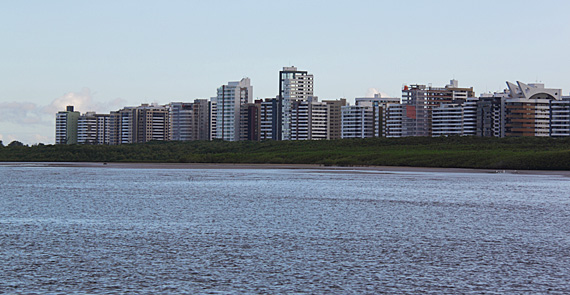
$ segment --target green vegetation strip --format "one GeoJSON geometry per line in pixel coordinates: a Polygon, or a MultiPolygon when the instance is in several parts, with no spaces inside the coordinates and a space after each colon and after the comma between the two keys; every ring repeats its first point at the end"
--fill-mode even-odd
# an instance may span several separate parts
{"type": "Polygon", "coordinates": [[[331,166],[400,166],[501,169],[570,170],[570,138],[559,139],[530,137],[524,138],[443,137],[439,138],[416,137],[390,139],[384,138],[350,139],[323,141],[275,141],[253,142],[198,141],[186,142],[155,142],[114,146],[92,145],[68,145],[0,146],[0,161],[5,162],[134,162],[157,163],[261,163],[284,164],[317,164],[331,166]]]}

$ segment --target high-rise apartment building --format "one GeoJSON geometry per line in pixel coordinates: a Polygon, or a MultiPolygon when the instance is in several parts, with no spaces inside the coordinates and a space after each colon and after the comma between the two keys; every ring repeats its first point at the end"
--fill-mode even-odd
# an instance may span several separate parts
{"type": "Polygon", "coordinates": [[[459,88],[457,80],[451,80],[450,84],[443,87],[435,87],[423,85],[416,85],[404,86],[402,90],[402,103],[406,106],[402,124],[402,136],[432,136],[431,123],[431,116],[433,108],[446,103],[460,103],[470,98],[475,97],[473,87],[467,88],[459,88]]]}
{"type": "Polygon", "coordinates": [[[432,109],[432,136],[435,137],[440,136],[463,135],[468,135],[472,136],[476,135],[477,125],[477,98],[467,98],[469,99],[459,101],[454,103],[445,103],[433,108],[432,109]]]}
{"type": "Polygon", "coordinates": [[[78,144],[78,121],[80,113],[75,111],[73,106],[67,106],[65,111],[61,111],[56,114],[56,129],[55,144],[78,144]]]}
{"type": "Polygon", "coordinates": [[[209,122],[210,130],[210,135],[209,139],[212,140],[216,138],[217,128],[217,97],[211,97],[210,100],[209,118],[210,118],[209,122]]]}
{"type": "Polygon", "coordinates": [[[382,136],[387,138],[402,137],[402,125],[403,119],[405,112],[405,105],[398,103],[389,103],[385,105],[383,112],[383,117],[382,136]]]}
{"type": "Polygon", "coordinates": [[[169,109],[171,124],[171,140],[179,141],[208,140],[210,139],[210,109],[208,100],[204,99],[197,99],[191,103],[173,102],[169,104],[169,109]]]}
{"type": "Polygon", "coordinates": [[[525,84],[521,82],[513,83],[507,82],[509,90],[509,96],[505,102],[505,136],[550,136],[550,105],[553,100],[559,101],[562,97],[561,89],[546,89],[542,83],[525,84]]]}
{"type": "Polygon", "coordinates": [[[300,71],[295,67],[285,67],[279,73],[278,116],[279,121],[277,133],[277,140],[289,140],[291,136],[292,132],[300,133],[296,131],[292,131],[292,109],[294,101],[308,101],[313,95],[313,89],[314,77],[306,71],[300,71]]]}
{"type": "Polygon", "coordinates": [[[78,143],[83,144],[96,144],[97,140],[97,119],[94,112],[87,112],[87,113],[80,115],[78,121],[78,143]]]}
{"type": "Polygon", "coordinates": [[[324,140],[329,139],[330,117],[330,105],[325,102],[312,101],[309,105],[309,128],[308,128],[310,140],[324,140]]]}
{"type": "Polygon", "coordinates": [[[163,141],[167,141],[170,140],[170,119],[168,107],[142,104],[144,105],[136,108],[137,114],[137,123],[136,128],[137,134],[137,138],[136,142],[163,141]]]}
{"type": "Polygon", "coordinates": [[[125,108],[115,111],[110,112],[109,125],[109,144],[112,145],[127,144],[136,142],[133,131],[135,127],[135,107],[125,107],[125,108]]]}
{"type": "Polygon", "coordinates": [[[278,114],[279,112],[278,109],[279,104],[277,98],[268,98],[260,102],[260,140],[278,140],[277,130],[281,129],[277,127],[279,126],[278,114]]]}
{"type": "Polygon", "coordinates": [[[504,129],[505,123],[505,118],[504,114],[505,106],[505,102],[508,95],[505,91],[501,93],[487,94],[482,94],[477,102],[476,136],[493,137],[504,137],[505,135],[504,129]]]}
{"type": "Polygon", "coordinates": [[[365,138],[374,137],[375,114],[373,106],[371,102],[363,102],[357,105],[348,105],[342,107],[342,138],[365,138]]]}
{"type": "Polygon", "coordinates": [[[111,112],[109,122],[109,141],[111,145],[135,143],[142,143],[152,141],[165,141],[170,140],[170,132],[171,128],[169,111],[167,107],[154,105],[144,104],[138,107],[126,107],[118,111],[111,112]]]}
{"type": "Polygon", "coordinates": [[[215,123],[215,138],[230,141],[235,141],[239,140],[240,133],[239,129],[240,125],[240,113],[241,105],[253,102],[253,87],[251,86],[249,78],[245,78],[238,82],[231,82],[218,88],[216,100],[211,103],[215,105],[215,114],[216,118],[215,123]]]}
{"type": "Polygon", "coordinates": [[[255,103],[242,104],[240,110],[239,133],[239,140],[242,141],[246,140],[249,141],[260,141],[260,120],[261,100],[256,100],[255,103]]]}
{"type": "Polygon", "coordinates": [[[570,97],[562,97],[562,100],[550,100],[550,137],[566,137],[570,136],[570,97]]]}
{"type": "MultiPolygon", "coordinates": [[[[389,130],[401,129],[401,113],[393,113],[388,120],[388,116],[392,114],[388,112],[390,106],[395,105],[399,105],[400,98],[383,97],[377,93],[374,97],[355,98],[355,106],[342,106],[342,138],[352,138],[379,137],[388,136],[386,132],[389,130]],[[396,114],[399,116],[393,116],[396,114]]],[[[401,132],[393,133],[389,137],[401,136],[401,132]]]]}
{"type": "Polygon", "coordinates": [[[80,115],[78,121],[78,143],[83,144],[91,144],[102,145],[109,144],[109,124],[110,114],[98,114],[94,112],[87,112],[87,113],[80,115]]]}
{"type": "Polygon", "coordinates": [[[342,113],[341,108],[346,105],[346,99],[342,98],[337,100],[322,100],[327,106],[327,126],[326,128],[327,132],[326,139],[331,140],[336,139],[340,139],[342,134],[342,113]]]}
{"type": "Polygon", "coordinates": [[[289,122],[288,126],[289,132],[288,140],[309,140],[309,127],[310,121],[309,110],[309,106],[311,103],[307,100],[291,100],[291,104],[289,122]]]}
{"type": "Polygon", "coordinates": [[[431,136],[435,137],[442,136],[458,135],[462,135],[463,127],[462,129],[463,121],[463,108],[461,104],[448,103],[442,104],[432,109],[432,128],[431,136]]]}
{"type": "Polygon", "coordinates": [[[462,104],[463,115],[462,130],[462,135],[469,136],[475,136],[477,132],[477,108],[478,98],[467,98],[462,104]]]}

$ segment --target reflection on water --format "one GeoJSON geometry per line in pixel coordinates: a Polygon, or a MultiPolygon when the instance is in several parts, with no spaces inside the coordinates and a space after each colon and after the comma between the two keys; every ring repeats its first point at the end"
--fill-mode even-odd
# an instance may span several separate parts
{"type": "Polygon", "coordinates": [[[138,293],[409,293],[538,293],[570,291],[570,230],[569,179],[555,176],[457,173],[352,173],[311,170],[188,170],[76,168],[0,167],[0,292],[17,293],[111,293],[132,291],[138,293]]]}

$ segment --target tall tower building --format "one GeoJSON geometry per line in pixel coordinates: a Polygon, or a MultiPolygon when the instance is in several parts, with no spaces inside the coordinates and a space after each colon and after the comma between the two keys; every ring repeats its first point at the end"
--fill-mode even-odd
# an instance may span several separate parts
{"type": "Polygon", "coordinates": [[[327,134],[326,139],[332,140],[333,139],[341,139],[342,123],[342,115],[341,108],[346,105],[346,99],[343,98],[338,100],[323,100],[323,102],[327,104],[327,128],[326,126],[327,134]]]}
{"type": "Polygon", "coordinates": [[[238,141],[240,137],[240,133],[239,129],[240,125],[240,113],[241,105],[253,102],[253,87],[251,86],[249,78],[244,78],[238,82],[231,82],[218,88],[215,103],[216,104],[215,111],[216,121],[215,119],[216,129],[215,138],[230,141],[238,141]]]}
{"type": "Polygon", "coordinates": [[[252,141],[256,141],[260,140],[260,120],[261,100],[256,100],[255,103],[249,103],[241,105],[240,114],[240,129],[239,140],[246,141],[244,140],[252,141]]]}
{"type": "Polygon", "coordinates": [[[55,144],[78,144],[78,126],[79,112],[74,111],[74,106],[67,106],[66,111],[61,111],[56,114],[56,129],[55,144]]]}
{"type": "Polygon", "coordinates": [[[280,130],[280,121],[277,116],[279,103],[277,98],[267,98],[260,102],[260,140],[278,140],[277,130],[280,130]]]}
{"type": "Polygon", "coordinates": [[[307,71],[298,71],[296,67],[285,67],[279,73],[278,116],[279,121],[276,140],[289,140],[291,135],[292,112],[293,102],[296,101],[307,101],[313,97],[313,75],[308,73],[307,71]]]}

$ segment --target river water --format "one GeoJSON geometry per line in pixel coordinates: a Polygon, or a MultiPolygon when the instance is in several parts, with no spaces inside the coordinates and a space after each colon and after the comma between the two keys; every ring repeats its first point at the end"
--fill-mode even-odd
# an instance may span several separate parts
{"type": "Polygon", "coordinates": [[[166,293],[211,294],[275,293],[345,294],[491,293],[570,293],[570,179],[562,176],[468,173],[343,171],[300,169],[128,169],[124,168],[14,167],[2,166],[0,172],[0,293],[131,293],[144,294],[166,293]]]}

